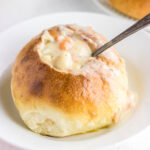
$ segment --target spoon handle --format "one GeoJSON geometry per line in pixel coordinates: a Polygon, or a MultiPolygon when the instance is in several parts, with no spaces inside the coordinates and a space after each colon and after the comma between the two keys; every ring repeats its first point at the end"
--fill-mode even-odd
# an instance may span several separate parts
{"type": "Polygon", "coordinates": [[[105,50],[112,46],[120,41],[124,39],[130,35],[140,30],[150,24],[150,13],[136,23],[127,29],[123,32],[121,33],[117,36],[107,43],[105,44],[94,52],[92,55],[94,57],[96,57],[105,50]]]}

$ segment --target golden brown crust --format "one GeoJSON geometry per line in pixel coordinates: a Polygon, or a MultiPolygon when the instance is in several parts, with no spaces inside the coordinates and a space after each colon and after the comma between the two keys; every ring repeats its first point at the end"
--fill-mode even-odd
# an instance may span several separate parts
{"type": "MultiPolygon", "coordinates": [[[[16,100],[22,101],[23,104],[31,100],[33,101],[37,101],[42,104],[42,103],[46,103],[46,105],[52,105],[57,108],[65,112],[71,113],[78,114],[82,113],[97,114],[97,106],[99,102],[109,98],[111,95],[110,87],[104,79],[99,77],[99,75],[93,77],[91,81],[91,77],[80,75],[67,74],[63,72],[58,72],[52,68],[48,65],[43,63],[40,59],[38,54],[35,50],[36,44],[41,41],[39,36],[35,39],[34,39],[25,46],[18,56],[14,64],[12,74],[12,89],[15,101],[16,100]]],[[[108,60],[102,56],[98,59],[105,62],[120,68],[120,63],[116,64],[110,60],[108,60]]],[[[91,115],[92,117],[96,115],[91,115]]]]}
{"type": "MultiPolygon", "coordinates": [[[[92,111],[96,111],[96,104],[95,93],[98,100],[99,99],[102,93],[94,91],[93,90],[93,83],[95,86],[95,80],[90,80],[87,78],[81,75],[76,76],[71,74],[65,75],[65,73],[62,73],[55,71],[46,64],[42,63],[39,58],[38,54],[34,51],[34,46],[35,42],[33,41],[32,41],[23,49],[17,58],[13,68],[12,75],[12,88],[14,97],[16,100],[20,100],[24,103],[31,100],[40,101],[40,103],[44,103],[52,105],[59,108],[66,112],[73,113],[79,113],[85,109],[85,105],[90,105],[90,110],[88,110],[92,115],[92,111]],[[91,94],[89,96],[89,90],[91,94]]],[[[98,84],[102,82],[99,78],[99,81],[96,81],[97,85],[102,85],[103,84],[98,84]]],[[[97,87],[103,91],[101,86],[97,87]]]]}
{"type": "Polygon", "coordinates": [[[150,0],[109,0],[110,4],[119,11],[127,15],[136,19],[140,19],[149,13],[150,13],[150,0]]]}
{"type": "MultiPolygon", "coordinates": [[[[109,82],[104,78],[103,73],[97,70],[95,74],[88,74],[86,75],[82,74],[76,75],[69,73],[61,72],[56,70],[49,65],[45,63],[41,60],[37,50],[39,44],[42,42],[40,34],[29,42],[21,51],[17,57],[13,66],[12,73],[12,80],[11,85],[14,101],[18,110],[26,124],[34,131],[40,133],[56,136],[66,136],[72,134],[82,133],[102,127],[106,125],[110,125],[114,120],[114,116],[116,113],[120,113],[120,109],[118,103],[109,82]],[[44,112],[48,114],[50,109],[54,109],[56,111],[66,115],[69,119],[68,120],[76,122],[76,120],[80,121],[84,125],[81,130],[76,129],[73,123],[73,129],[69,129],[67,133],[59,131],[56,125],[56,133],[52,131],[50,132],[41,129],[42,127],[42,123],[40,128],[32,129],[35,125],[29,125],[32,120],[24,119],[23,115],[27,112],[31,112],[33,118],[35,116],[34,111],[39,112],[44,112]],[[88,123],[91,123],[91,120],[94,125],[93,127],[88,127],[88,123]]],[[[111,66],[120,71],[122,75],[115,79],[116,81],[120,82],[120,78],[124,78],[125,85],[127,81],[125,71],[124,61],[120,57],[114,49],[110,49],[117,58],[117,63],[101,54],[97,59],[97,60],[106,64],[107,66],[111,66]]],[[[54,122],[51,118],[47,118],[45,123],[50,125],[46,128],[53,126],[48,122],[54,122]]],[[[103,37],[101,37],[104,42],[107,40],[103,37]]],[[[127,102],[123,105],[126,107],[127,102]]],[[[122,86],[119,88],[123,88],[122,86]]],[[[45,129],[45,125],[43,128],[45,129]]],[[[109,73],[108,76],[109,79],[109,73]]]]}

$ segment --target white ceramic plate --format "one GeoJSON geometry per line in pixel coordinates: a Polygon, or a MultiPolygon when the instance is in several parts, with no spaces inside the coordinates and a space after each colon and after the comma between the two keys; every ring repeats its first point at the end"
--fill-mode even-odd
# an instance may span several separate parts
{"type": "Polygon", "coordinates": [[[147,127],[150,123],[150,108],[149,110],[150,102],[150,79],[149,81],[150,73],[150,61],[149,57],[150,43],[150,37],[142,31],[141,31],[116,45],[116,48],[119,52],[127,61],[127,67],[129,74],[129,79],[132,90],[137,92],[139,97],[139,104],[134,112],[127,120],[120,124],[112,128],[100,130],[96,132],[80,135],[73,136],[65,138],[56,138],[45,136],[39,135],[32,132],[27,128],[21,120],[14,106],[11,95],[10,87],[11,71],[11,67],[14,60],[16,56],[22,47],[33,37],[44,29],[52,26],[58,24],[63,24],[76,23],[80,25],[87,26],[89,25],[94,27],[95,30],[105,35],[109,39],[110,39],[132,24],[130,22],[98,14],[86,13],[73,13],[68,13],[52,14],[35,18],[17,25],[9,29],[0,35],[0,138],[1,138],[13,144],[21,147],[26,149],[41,150],[50,150],[48,149],[57,150],[97,150],[103,147],[110,146],[120,142],[136,134],[147,127]]]}

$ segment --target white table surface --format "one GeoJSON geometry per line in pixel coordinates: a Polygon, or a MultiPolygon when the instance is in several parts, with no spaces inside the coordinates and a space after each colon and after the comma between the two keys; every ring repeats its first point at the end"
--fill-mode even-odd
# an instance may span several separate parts
{"type": "MultiPolygon", "coordinates": [[[[2,32],[6,29],[15,24],[33,17],[49,13],[59,12],[70,11],[83,11],[94,12],[105,13],[100,10],[93,4],[92,0],[0,0],[0,32],[2,32]]],[[[135,136],[121,143],[110,148],[107,148],[107,150],[150,150],[150,127],[147,128],[147,129],[135,136]]],[[[2,140],[0,140],[0,150],[23,150],[21,149],[16,147],[2,140]]]]}

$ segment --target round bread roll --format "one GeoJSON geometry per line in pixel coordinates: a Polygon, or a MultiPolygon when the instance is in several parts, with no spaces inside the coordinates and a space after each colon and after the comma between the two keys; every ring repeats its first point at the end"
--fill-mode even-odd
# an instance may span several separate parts
{"type": "Polygon", "coordinates": [[[149,13],[150,13],[150,0],[109,0],[110,4],[115,8],[122,13],[124,13],[124,14],[134,18],[136,19],[140,19],[149,13]]]}
{"type": "Polygon", "coordinates": [[[100,34],[93,31],[91,27],[81,27],[77,25],[59,25],[61,26],[56,26],[44,31],[39,35],[32,39],[21,51],[17,57],[13,66],[12,75],[11,88],[14,102],[22,119],[29,128],[36,133],[58,137],[62,137],[96,130],[113,124],[117,122],[128,112],[134,108],[134,101],[128,89],[128,81],[124,61],[115,50],[111,48],[104,52],[96,58],[91,56],[92,52],[98,48],[106,42],[105,38],[100,34]]]}

